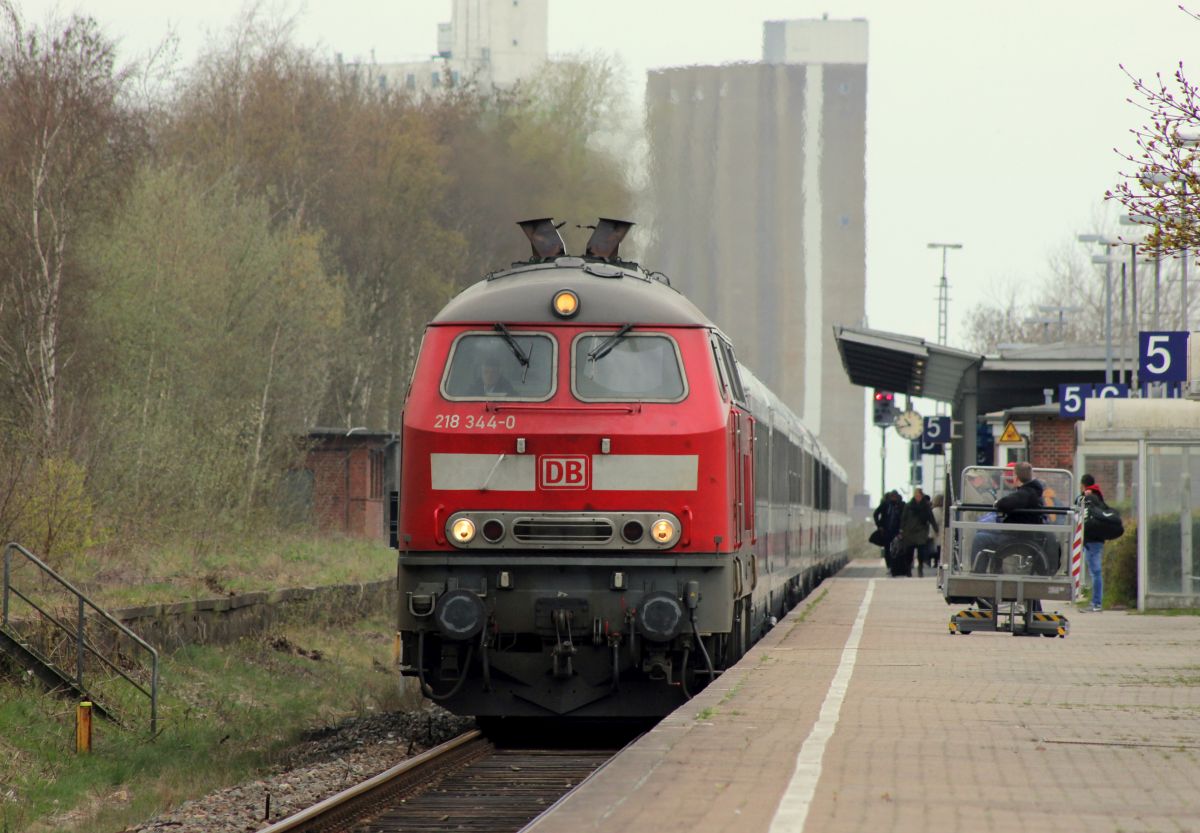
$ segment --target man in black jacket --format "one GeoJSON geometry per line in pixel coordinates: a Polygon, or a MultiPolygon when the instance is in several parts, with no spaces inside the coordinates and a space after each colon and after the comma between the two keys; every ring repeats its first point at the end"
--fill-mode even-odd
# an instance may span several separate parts
{"type": "Polygon", "coordinates": [[[1003,517],[1003,523],[1037,524],[1044,522],[1044,513],[1037,511],[1043,507],[1043,484],[1033,477],[1033,467],[1028,461],[1022,461],[1015,464],[1014,473],[1020,485],[1014,490],[995,502],[995,508],[1003,517]]]}
{"type": "MultiPolygon", "coordinates": [[[[1019,484],[1017,488],[996,501],[994,506],[1002,524],[1040,524],[1044,522],[1044,513],[1039,511],[1043,506],[1043,484],[1033,477],[1033,466],[1028,462],[1023,461],[1016,464],[1013,472],[1019,484]]],[[[973,545],[973,572],[999,573],[1005,548],[1019,542],[1027,542],[1034,546],[1041,547],[1046,543],[1044,537],[1030,537],[1036,533],[1021,532],[1003,533],[998,530],[977,533],[973,545]]],[[[1035,568],[1036,573],[1047,575],[1052,571],[1044,553],[1035,568]]]]}

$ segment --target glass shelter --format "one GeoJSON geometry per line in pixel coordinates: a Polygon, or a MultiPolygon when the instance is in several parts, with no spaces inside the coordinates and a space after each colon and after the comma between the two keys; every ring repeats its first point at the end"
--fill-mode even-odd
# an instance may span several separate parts
{"type": "Polygon", "coordinates": [[[1121,510],[1127,535],[1136,535],[1137,563],[1137,601],[1139,610],[1200,607],[1200,446],[1200,402],[1180,399],[1092,400],[1088,401],[1086,418],[1079,424],[1075,471],[1093,474],[1108,503],[1121,510]]]}

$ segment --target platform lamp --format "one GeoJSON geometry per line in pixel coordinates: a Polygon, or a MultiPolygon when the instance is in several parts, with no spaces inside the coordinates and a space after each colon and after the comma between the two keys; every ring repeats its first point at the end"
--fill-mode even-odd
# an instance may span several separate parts
{"type": "Polygon", "coordinates": [[[1040,324],[1043,329],[1043,341],[1049,341],[1049,326],[1057,323],[1057,331],[1058,341],[1062,342],[1065,337],[1065,322],[1067,314],[1078,312],[1083,308],[1077,306],[1061,305],[1050,305],[1038,304],[1038,310],[1044,315],[1027,319],[1025,323],[1032,324],[1040,324]]]}
{"type": "MultiPolygon", "coordinates": [[[[1110,385],[1113,381],[1112,325],[1112,267],[1116,260],[1106,255],[1095,255],[1091,257],[1092,264],[1105,264],[1105,310],[1104,327],[1105,349],[1105,383],[1110,385]]],[[[1112,244],[1111,238],[1100,234],[1089,233],[1077,235],[1077,240],[1082,243],[1099,243],[1107,247],[1112,244]]]]}
{"type": "MultiPolygon", "coordinates": [[[[1157,251],[1153,259],[1154,267],[1154,294],[1152,322],[1152,327],[1155,331],[1159,328],[1160,310],[1161,264],[1161,256],[1157,251]]],[[[1156,222],[1155,218],[1149,215],[1138,213],[1131,213],[1117,218],[1121,226],[1143,226],[1154,225],[1156,222]]],[[[1137,326],[1137,297],[1135,289],[1134,301],[1135,319],[1135,329],[1137,326]]]]}
{"type": "MultiPolygon", "coordinates": [[[[940,249],[942,254],[942,272],[938,287],[938,316],[937,339],[939,344],[944,345],[948,344],[948,304],[949,300],[947,272],[947,256],[948,250],[962,250],[963,244],[959,243],[942,243],[932,242],[927,244],[927,249],[940,249]]],[[[940,483],[944,476],[945,457],[935,457],[933,468],[934,483],[940,483]]],[[[939,401],[936,406],[936,416],[945,416],[944,404],[939,401]]]]}
{"type": "Polygon", "coordinates": [[[1131,367],[1127,365],[1132,354],[1129,323],[1132,323],[1135,333],[1140,323],[1138,289],[1137,282],[1138,248],[1145,236],[1146,226],[1142,223],[1125,224],[1138,226],[1136,235],[1121,234],[1114,238],[1117,244],[1130,246],[1130,252],[1127,270],[1122,266],[1120,335],[1121,355],[1121,381],[1132,382],[1136,388],[1136,363],[1131,367]],[[1127,286],[1129,291],[1130,302],[1127,315],[1127,286]]]}

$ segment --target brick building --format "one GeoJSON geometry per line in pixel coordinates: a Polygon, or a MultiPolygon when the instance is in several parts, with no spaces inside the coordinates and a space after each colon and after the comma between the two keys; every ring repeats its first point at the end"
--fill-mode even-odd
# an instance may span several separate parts
{"type": "Polygon", "coordinates": [[[310,447],[304,467],[309,479],[309,516],[322,531],[337,531],[353,537],[387,540],[388,528],[387,496],[394,488],[398,442],[395,433],[377,431],[313,428],[308,435],[310,447]]]}
{"type": "Polygon", "coordinates": [[[1019,460],[1027,459],[1037,467],[1073,470],[1075,463],[1076,439],[1075,428],[1077,420],[1061,418],[1059,403],[1018,407],[1008,409],[995,419],[988,419],[993,425],[997,440],[995,465],[1002,465],[1019,460]],[[1021,434],[1024,443],[1014,445],[1005,444],[999,441],[1005,427],[1010,421],[1021,434]]]}

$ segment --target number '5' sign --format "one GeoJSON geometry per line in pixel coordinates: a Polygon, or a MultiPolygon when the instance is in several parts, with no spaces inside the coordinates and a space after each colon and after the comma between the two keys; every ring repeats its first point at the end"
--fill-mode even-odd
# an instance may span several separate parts
{"type": "Polygon", "coordinates": [[[1093,386],[1089,384],[1059,384],[1060,416],[1064,418],[1083,418],[1085,414],[1085,401],[1093,394],[1093,386]]]}
{"type": "Polygon", "coordinates": [[[924,445],[944,443],[950,440],[950,434],[951,418],[946,416],[938,417],[924,417],[923,432],[921,439],[924,445]]]}
{"type": "Polygon", "coordinates": [[[1143,331],[1139,333],[1139,380],[1147,382],[1180,382],[1187,380],[1187,347],[1188,331],[1167,331],[1163,332],[1143,331]]]}

